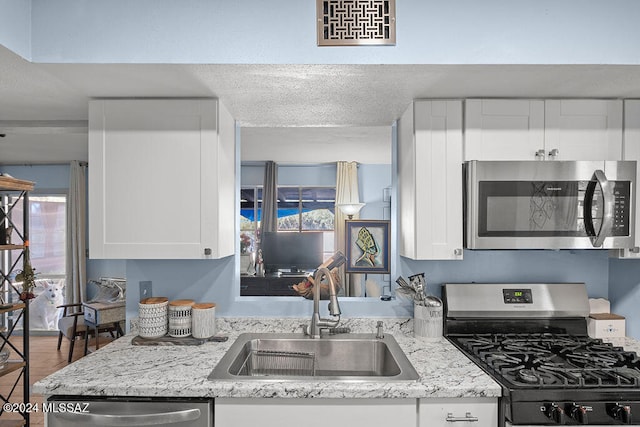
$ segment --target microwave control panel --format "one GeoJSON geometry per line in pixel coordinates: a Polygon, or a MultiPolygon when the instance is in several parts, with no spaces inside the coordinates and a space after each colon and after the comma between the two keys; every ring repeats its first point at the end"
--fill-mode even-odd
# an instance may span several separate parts
{"type": "Polygon", "coordinates": [[[617,236],[629,236],[630,208],[630,181],[616,181],[614,185],[615,208],[614,209],[614,222],[612,230],[612,235],[617,236]]]}

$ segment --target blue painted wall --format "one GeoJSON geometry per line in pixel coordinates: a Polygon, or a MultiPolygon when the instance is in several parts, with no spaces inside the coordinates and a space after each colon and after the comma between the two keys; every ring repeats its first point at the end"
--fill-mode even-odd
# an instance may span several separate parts
{"type": "Polygon", "coordinates": [[[32,32],[31,23],[31,0],[0,0],[0,43],[25,58],[30,59],[31,55],[31,36],[32,32]]]}
{"type": "MultiPolygon", "coordinates": [[[[393,255],[397,273],[406,276],[421,272],[426,274],[429,292],[439,296],[441,283],[450,282],[586,282],[589,296],[612,299],[612,310],[627,317],[627,331],[630,336],[640,337],[640,327],[636,308],[640,303],[640,260],[609,260],[607,251],[470,251],[466,250],[463,261],[415,261],[393,255]]],[[[213,301],[217,303],[219,316],[306,317],[313,310],[310,301],[289,297],[239,297],[236,261],[233,256],[219,260],[89,260],[88,265],[88,277],[123,276],[128,278],[128,292],[127,314],[129,318],[137,316],[138,281],[152,280],[155,295],[165,295],[170,298],[191,298],[200,301],[213,301]]],[[[0,170],[18,178],[36,181],[36,189],[44,190],[42,182],[47,184],[47,190],[68,191],[69,167],[65,165],[35,165],[31,166],[2,166],[0,170]]],[[[343,301],[342,308],[346,316],[381,317],[411,316],[412,306],[406,301],[385,302],[363,298],[350,298],[343,301]]],[[[359,179],[363,184],[362,197],[369,205],[376,205],[382,198],[381,189],[391,184],[391,165],[361,165],[359,179]]],[[[320,180],[330,185],[335,181],[335,169],[309,174],[310,167],[305,167],[306,177],[315,176],[307,182],[312,185],[320,180]]],[[[293,174],[282,173],[283,182],[294,181],[300,170],[295,170],[293,174]]],[[[253,174],[258,183],[262,181],[262,168],[253,174]]],[[[253,176],[243,168],[243,176],[253,176]]],[[[362,216],[366,218],[379,218],[375,216],[362,216]]]]}
{"type": "MultiPolygon", "coordinates": [[[[526,0],[518,2],[461,0],[453,2],[445,0],[404,0],[397,3],[398,43],[393,47],[323,48],[316,47],[314,2],[294,0],[259,1],[191,0],[114,0],[107,2],[95,0],[0,0],[0,43],[36,62],[87,63],[296,63],[465,64],[640,64],[640,28],[636,22],[640,12],[638,0],[599,1],[565,0],[526,0]]],[[[606,252],[586,251],[466,252],[463,262],[410,261],[394,256],[394,273],[404,275],[424,271],[437,294],[437,284],[449,281],[586,281],[591,296],[611,296],[614,310],[627,315],[630,334],[640,338],[640,332],[631,325],[639,319],[634,309],[640,293],[637,285],[640,261],[606,259],[606,252]]],[[[114,261],[115,271],[125,271],[130,283],[128,309],[129,316],[136,316],[137,284],[138,280],[153,280],[155,294],[218,301],[221,315],[251,315],[290,316],[307,315],[311,310],[309,301],[237,298],[236,259],[230,258],[211,261],[114,261]]],[[[391,316],[407,314],[406,306],[397,301],[386,303],[354,299],[342,305],[347,315],[391,316]]],[[[6,170],[16,176],[54,184],[49,178],[31,178],[6,170]]],[[[99,262],[96,269],[101,272],[109,268],[109,263],[99,262]]],[[[50,170],[44,176],[58,176],[58,172],[50,170]]]]}
{"type": "Polygon", "coordinates": [[[226,0],[79,0],[3,0],[0,4],[9,13],[4,21],[0,12],[0,43],[27,55],[28,24],[24,16],[27,7],[31,4],[31,60],[36,62],[101,63],[240,63],[285,64],[303,63],[372,64],[640,64],[639,26],[640,4],[637,0],[596,1],[570,0],[523,0],[519,2],[462,0],[403,0],[397,2],[397,45],[392,47],[320,48],[316,46],[316,14],[314,1],[278,0],[267,2],[259,0],[230,1],[226,0]]]}
{"type": "Polygon", "coordinates": [[[611,311],[626,317],[626,334],[640,340],[640,260],[616,259],[612,259],[610,263],[609,276],[609,295],[611,303],[611,311]]]}

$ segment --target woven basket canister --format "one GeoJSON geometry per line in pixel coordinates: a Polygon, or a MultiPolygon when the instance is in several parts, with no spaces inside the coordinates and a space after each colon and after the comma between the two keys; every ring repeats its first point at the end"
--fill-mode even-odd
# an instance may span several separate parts
{"type": "Polygon", "coordinates": [[[193,305],[192,310],[192,334],[194,338],[205,339],[215,335],[216,332],[215,303],[198,303],[193,305]]]}
{"type": "Polygon", "coordinates": [[[169,302],[168,311],[169,321],[168,332],[169,336],[178,338],[183,337],[187,337],[191,335],[192,307],[194,304],[194,300],[185,299],[180,300],[176,300],[169,302]]]}
{"type": "Polygon", "coordinates": [[[138,336],[145,338],[155,338],[163,336],[167,333],[167,314],[168,298],[164,297],[152,297],[144,299],[139,302],[139,317],[138,336]]]}

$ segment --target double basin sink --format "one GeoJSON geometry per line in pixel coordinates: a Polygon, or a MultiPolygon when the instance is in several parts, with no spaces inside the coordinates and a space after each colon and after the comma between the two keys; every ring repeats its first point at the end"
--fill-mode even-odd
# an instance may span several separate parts
{"type": "Polygon", "coordinates": [[[209,376],[210,380],[283,380],[308,381],[312,380],[351,381],[416,381],[419,376],[394,338],[388,334],[378,339],[375,334],[343,334],[314,339],[301,334],[246,333],[239,336],[209,376]]]}

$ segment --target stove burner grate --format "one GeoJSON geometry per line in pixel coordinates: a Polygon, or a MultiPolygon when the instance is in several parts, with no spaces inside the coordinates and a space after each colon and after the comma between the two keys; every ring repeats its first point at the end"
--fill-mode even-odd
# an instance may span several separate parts
{"type": "Polygon", "coordinates": [[[457,337],[456,341],[475,360],[488,368],[512,384],[519,387],[560,387],[565,388],[640,387],[640,361],[635,353],[625,351],[621,348],[586,336],[577,336],[545,333],[543,334],[487,334],[457,337]]]}

